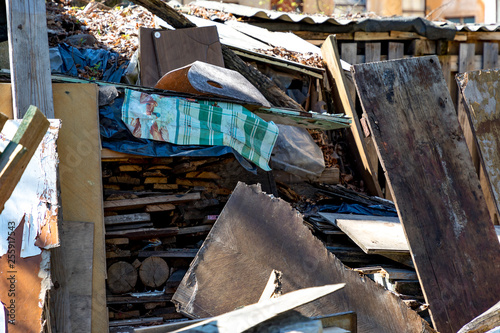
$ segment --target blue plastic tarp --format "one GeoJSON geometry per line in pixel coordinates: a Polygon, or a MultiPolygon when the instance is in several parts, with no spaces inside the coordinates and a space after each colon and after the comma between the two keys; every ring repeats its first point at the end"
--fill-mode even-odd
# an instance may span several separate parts
{"type": "Polygon", "coordinates": [[[397,212],[394,208],[382,205],[375,205],[365,206],[358,204],[351,204],[343,203],[340,205],[321,205],[318,207],[320,212],[328,212],[348,214],[371,215],[377,216],[398,217],[397,212]]]}
{"type": "Polygon", "coordinates": [[[62,73],[63,74],[78,77],[78,68],[83,68],[87,66],[90,68],[103,73],[101,81],[114,82],[119,82],[128,65],[128,61],[118,66],[118,60],[119,56],[117,53],[101,49],[80,49],[63,43],[63,44],[58,45],[57,50],[59,54],[60,58],[51,50],[51,67],[53,71],[62,73]]]}

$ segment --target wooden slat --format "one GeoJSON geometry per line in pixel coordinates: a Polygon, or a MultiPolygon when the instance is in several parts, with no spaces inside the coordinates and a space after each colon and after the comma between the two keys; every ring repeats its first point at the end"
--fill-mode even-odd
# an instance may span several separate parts
{"type": "Polygon", "coordinates": [[[347,283],[343,291],[331,295],[300,308],[300,312],[306,316],[317,315],[326,315],[343,311],[353,311],[357,313],[360,332],[383,332],[388,333],[415,332],[433,332],[414,311],[406,307],[398,297],[378,286],[371,280],[361,278],[358,273],[346,268],[338,259],[326,251],[324,245],[312,235],[310,231],[303,223],[303,218],[287,203],[280,199],[272,199],[257,186],[249,186],[239,183],[193,262],[173,297],[173,301],[178,304],[181,312],[197,317],[207,317],[224,313],[241,306],[257,302],[269,278],[270,272],[275,269],[283,273],[283,294],[306,286],[321,286],[338,280],[347,283]],[[276,223],[276,216],[280,216],[280,223],[276,223]],[[237,289],[238,297],[233,296],[237,289]]]}
{"type": "Polygon", "coordinates": [[[462,73],[468,71],[474,70],[475,43],[461,43],[459,47],[458,73],[462,73]]]}
{"type": "Polygon", "coordinates": [[[321,213],[321,215],[328,220],[333,222],[361,248],[365,253],[370,254],[401,253],[409,253],[409,249],[402,226],[397,218],[356,215],[340,214],[321,213]]]}
{"type": "Polygon", "coordinates": [[[464,99],[464,108],[470,122],[472,131],[471,145],[475,148],[475,152],[486,177],[486,187],[482,191],[490,191],[495,203],[493,207],[496,211],[497,217],[500,213],[500,161],[499,157],[500,141],[500,129],[498,125],[500,122],[500,100],[498,99],[496,86],[500,77],[500,71],[496,70],[486,70],[482,71],[467,72],[457,76],[457,81],[464,99]]]}
{"type": "Polygon", "coordinates": [[[499,47],[498,43],[489,43],[485,42],[483,45],[483,64],[482,69],[490,69],[497,68],[499,64],[499,47]]]}
{"type": "Polygon", "coordinates": [[[21,119],[31,105],[36,105],[47,118],[54,118],[54,111],[53,100],[47,31],[45,2],[37,0],[27,0],[23,1],[7,0],[6,7],[8,15],[7,26],[9,38],[9,48],[10,66],[12,81],[12,93],[15,119],[21,119]]]}
{"type": "MultiPolygon", "coordinates": [[[[356,144],[361,160],[364,171],[363,177],[370,192],[381,197],[383,196],[382,191],[378,182],[378,177],[377,170],[374,169],[367,158],[367,149],[365,141],[363,139],[364,134],[351,96],[347,91],[345,75],[340,63],[340,58],[338,52],[337,44],[334,36],[329,36],[321,48],[324,61],[326,62],[331,77],[335,80],[336,84],[343,108],[345,113],[352,118],[352,124],[350,128],[356,144]]],[[[348,61],[348,59],[343,60],[348,61]]]]}
{"type": "Polygon", "coordinates": [[[391,60],[400,59],[404,57],[404,43],[402,43],[390,42],[389,45],[388,55],[388,59],[391,60]]]}
{"type": "Polygon", "coordinates": [[[148,257],[152,256],[164,258],[193,258],[197,255],[198,249],[167,249],[169,250],[161,251],[139,251],[138,256],[139,257],[148,257]]]}
{"type": "Polygon", "coordinates": [[[151,218],[149,213],[137,213],[133,214],[128,214],[122,215],[108,216],[104,218],[105,224],[106,225],[111,225],[130,224],[142,222],[147,222],[151,221],[151,218]]]}
{"type": "Polygon", "coordinates": [[[139,239],[156,238],[161,237],[174,236],[178,234],[179,229],[176,227],[172,227],[168,228],[145,228],[129,230],[114,231],[106,232],[106,238],[121,238],[125,237],[131,239],[139,239]]]}
{"type": "Polygon", "coordinates": [[[381,53],[381,43],[366,43],[365,46],[365,62],[373,62],[380,61],[381,53]]]}
{"type": "Polygon", "coordinates": [[[0,212],[2,211],[5,203],[10,197],[17,185],[27,166],[47,131],[49,127],[49,122],[36,106],[30,106],[16,133],[3,152],[0,156],[0,212]]]}
{"type": "Polygon", "coordinates": [[[395,199],[397,210],[405,231],[418,274],[436,329],[444,333],[457,331],[460,327],[498,301],[500,297],[500,285],[497,280],[500,273],[500,248],[481,192],[479,183],[447,88],[436,56],[432,56],[368,64],[356,65],[353,70],[356,85],[364,111],[368,114],[369,123],[377,145],[383,167],[387,173],[395,199]]]}
{"type": "MultiPolygon", "coordinates": [[[[357,43],[342,43],[341,46],[341,59],[352,65],[357,63],[357,43]]],[[[327,43],[328,38],[327,38],[323,44],[327,43]]]]}
{"type": "Polygon", "coordinates": [[[183,195],[168,195],[152,197],[148,197],[132,199],[114,200],[104,202],[104,209],[132,209],[142,207],[148,205],[153,205],[169,203],[180,203],[197,200],[201,199],[200,193],[196,192],[194,193],[190,193],[183,195]]]}

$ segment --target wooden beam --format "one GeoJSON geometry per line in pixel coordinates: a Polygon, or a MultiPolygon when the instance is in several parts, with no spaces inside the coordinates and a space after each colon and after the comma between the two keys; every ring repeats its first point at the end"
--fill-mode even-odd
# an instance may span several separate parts
{"type": "Polygon", "coordinates": [[[13,0],[6,0],[8,38],[11,76],[12,80],[12,91],[14,111],[14,119],[21,119],[30,105],[36,105],[47,118],[54,118],[54,111],[47,31],[45,2],[37,0],[27,0],[23,1],[13,0]]]}
{"type": "Polygon", "coordinates": [[[365,62],[375,62],[380,61],[381,53],[381,43],[366,43],[365,46],[365,62]]]}
{"type": "Polygon", "coordinates": [[[16,133],[3,152],[0,156],[0,189],[0,212],[2,211],[5,203],[10,197],[28,164],[47,131],[49,127],[49,122],[36,106],[30,106],[23,119],[16,133]]]}
{"type": "Polygon", "coordinates": [[[490,69],[497,68],[499,64],[499,47],[498,43],[489,43],[485,42],[483,45],[483,64],[482,69],[490,69]]]}
{"type": "Polygon", "coordinates": [[[391,60],[400,59],[404,57],[404,43],[402,43],[390,42],[389,45],[388,56],[388,60],[391,60]]]}
{"type": "Polygon", "coordinates": [[[463,325],[496,303],[500,297],[500,285],[497,278],[500,274],[500,246],[488,213],[479,182],[446,85],[436,55],[394,61],[357,65],[353,69],[353,75],[364,112],[368,115],[369,124],[377,146],[382,165],[387,173],[389,182],[417,271],[435,328],[443,333],[457,332],[463,325]]]}
{"type": "Polygon", "coordinates": [[[335,81],[343,108],[345,113],[352,118],[351,130],[359,153],[364,171],[363,177],[370,192],[371,193],[378,196],[383,197],[382,191],[378,182],[378,176],[377,171],[371,165],[367,157],[367,149],[365,141],[363,139],[364,134],[357,114],[355,108],[354,102],[346,87],[346,79],[341,64],[336,41],[334,36],[329,36],[321,48],[324,60],[328,68],[328,72],[335,81]]]}

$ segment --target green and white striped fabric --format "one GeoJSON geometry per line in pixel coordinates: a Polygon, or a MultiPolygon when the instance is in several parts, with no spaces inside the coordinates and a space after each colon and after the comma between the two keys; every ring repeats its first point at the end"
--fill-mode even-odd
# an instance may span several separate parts
{"type": "Polygon", "coordinates": [[[159,140],[181,145],[220,145],[232,147],[244,157],[253,162],[258,166],[267,171],[271,170],[268,163],[279,132],[278,127],[272,122],[266,122],[240,105],[231,103],[213,102],[146,94],[133,90],[125,89],[125,102],[122,107],[122,118],[136,138],[159,140]]]}

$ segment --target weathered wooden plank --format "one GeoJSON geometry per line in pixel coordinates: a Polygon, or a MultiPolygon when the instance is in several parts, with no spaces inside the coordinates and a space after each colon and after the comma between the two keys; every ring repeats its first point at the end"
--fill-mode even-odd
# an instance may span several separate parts
{"type": "Polygon", "coordinates": [[[404,43],[402,43],[390,42],[389,45],[388,55],[388,59],[391,60],[400,59],[404,57],[404,43]]]}
{"type": "Polygon", "coordinates": [[[28,109],[30,105],[36,105],[47,118],[54,118],[54,112],[48,42],[46,19],[46,9],[44,1],[32,0],[19,1],[15,0],[6,0],[6,6],[8,19],[7,27],[8,31],[10,66],[12,81],[12,93],[15,119],[22,118],[28,109]]]}
{"type": "Polygon", "coordinates": [[[181,312],[193,317],[207,317],[224,313],[243,305],[251,304],[258,301],[273,269],[281,271],[283,275],[283,294],[305,287],[327,285],[333,281],[346,284],[344,290],[299,308],[300,312],[305,315],[325,315],[345,311],[354,311],[358,314],[359,332],[421,332],[432,331],[416,313],[406,307],[399,298],[367,279],[362,279],[357,272],[347,269],[342,263],[326,250],[324,246],[303,224],[302,217],[283,200],[270,197],[261,191],[259,186],[248,186],[239,182],[229,200],[173,297],[173,301],[177,303],[181,312]],[[238,290],[238,297],[234,297],[234,290],[238,290]],[[281,217],[276,224],[276,216],[281,217]]]}
{"type": "MultiPolygon", "coordinates": [[[[341,46],[341,59],[352,65],[357,63],[357,43],[342,43],[341,46]]],[[[328,40],[329,36],[326,40],[324,41],[328,40]]]]}
{"type": "Polygon", "coordinates": [[[499,65],[499,47],[498,43],[489,43],[485,42],[483,45],[483,64],[482,69],[493,69],[498,67],[499,65]]]}
{"type": "Polygon", "coordinates": [[[2,113],[0,113],[0,133],[4,125],[8,119],[8,117],[2,113]]]}
{"type": "Polygon", "coordinates": [[[93,223],[87,222],[80,222],[62,221],[61,246],[52,250],[51,263],[52,282],[57,286],[54,290],[51,296],[52,322],[55,332],[75,332],[82,333],[91,331],[92,278],[93,248],[93,231],[94,227],[93,223]]]}
{"type": "Polygon", "coordinates": [[[489,332],[490,330],[495,331],[494,328],[498,329],[500,321],[500,301],[492,307],[477,317],[460,329],[457,333],[472,333],[489,332]]]}
{"type": "Polygon", "coordinates": [[[151,221],[151,218],[149,213],[136,213],[134,214],[128,214],[122,215],[108,216],[104,218],[105,225],[111,225],[130,224],[142,222],[147,222],[151,221]]]}
{"type": "Polygon", "coordinates": [[[366,43],[365,46],[365,62],[373,62],[380,61],[381,51],[381,43],[366,43]]]}
{"type": "Polygon", "coordinates": [[[354,102],[351,96],[347,90],[346,79],[341,64],[336,41],[334,36],[329,36],[321,48],[324,61],[325,61],[328,68],[328,71],[336,84],[342,105],[345,113],[352,118],[352,123],[350,129],[354,138],[362,163],[364,169],[364,173],[363,177],[370,192],[381,197],[383,196],[382,191],[378,182],[378,176],[377,171],[372,166],[367,156],[367,149],[365,141],[363,139],[363,133],[358,116],[356,112],[354,102]]]}
{"type": "Polygon", "coordinates": [[[458,73],[462,73],[468,71],[474,70],[475,43],[461,43],[459,47],[458,73]]]}
{"type": "Polygon", "coordinates": [[[143,228],[139,229],[129,230],[114,231],[106,232],[106,238],[121,238],[125,237],[131,239],[144,239],[156,237],[156,238],[161,237],[174,236],[178,234],[178,227],[170,227],[168,228],[143,228]]]}
{"type": "MultiPolygon", "coordinates": [[[[397,218],[390,218],[367,216],[357,216],[353,218],[346,214],[341,214],[346,216],[333,218],[337,226],[343,231],[367,254],[403,253],[409,253],[409,248],[404,233],[402,225],[397,218]]],[[[321,215],[329,220],[332,218],[323,212],[321,215]]]]}
{"type": "Polygon", "coordinates": [[[500,145],[500,101],[498,95],[500,74],[500,70],[484,70],[482,71],[475,71],[459,74],[456,78],[462,94],[464,98],[464,108],[470,122],[473,136],[471,140],[476,149],[479,159],[487,180],[487,187],[482,191],[491,191],[492,196],[494,201],[497,215],[500,214],[500,157],[499,153],[500,145]]]}
{"type": "Polygon", "coordinates": [[[468,150],[436,56],[430,56],[396,61],[357,65],[353,68],[354,78],[364,111],[368,114],[369,124],[375,139],[383,167],[387,173],[395,199],[399,217],[404,227],[421,284],[436,328],[441,332],[456,332],[460,327],[498,301],[500,297],[500,286],[496,278],[500,272],[500,245],[497,240],[468,150]]]}
{"type": "Polygon", "coordinates": [[[139,198],[133,199],[113,200],[104,202],[104,209],[132,209],[149,205],[153,205],[169,203],[180,203],[197,200],[201,199],[200,193],[196,192],[194,193],[190,193],[183,195],[170,195],[150,197],[139,198]]]}
{"type": "Polygon", "coordinates": [[[188,248],[186,249],[170,249],[163,251],[139,251],[138,256],[139,257],[147,257],[154,256],[164,258],[193,258],[197,255],[198,249],[192,249],[188,248]]]}

